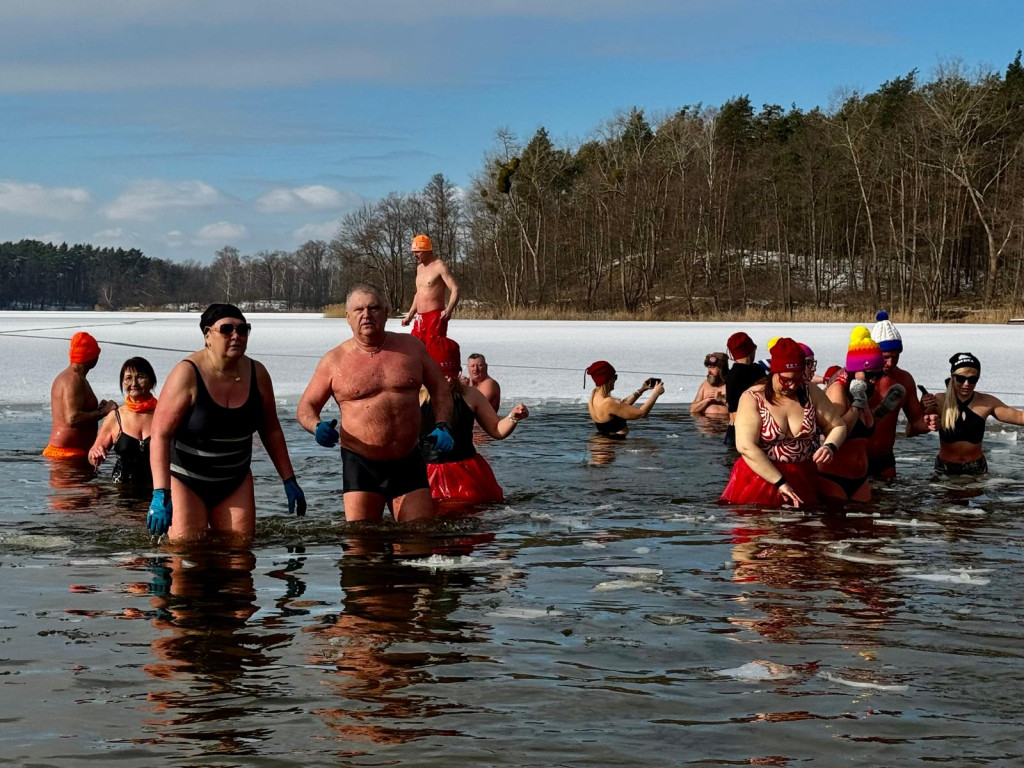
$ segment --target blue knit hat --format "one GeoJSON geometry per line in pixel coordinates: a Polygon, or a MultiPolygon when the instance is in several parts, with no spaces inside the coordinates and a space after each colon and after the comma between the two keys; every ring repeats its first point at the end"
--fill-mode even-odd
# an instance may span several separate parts
{"type": "Polygon", "coordinates": [[[902,352],[903,346],[901,335],[890,320],[887,312],[883,310],[876,314],[876,323],[871,332],[871,337],[879,346],[883,352],[902,352]]]}

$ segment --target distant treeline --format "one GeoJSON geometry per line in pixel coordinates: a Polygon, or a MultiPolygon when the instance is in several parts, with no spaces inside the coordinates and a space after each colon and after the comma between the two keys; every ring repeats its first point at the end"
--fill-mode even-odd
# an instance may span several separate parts
{"type": "Polygon", "coordinates": [[[405,308],[412,294],[414,268],[408,245],[417,231],[431,235],[436,251],[453,265],[465,297],[500,310],[526,307],[629,312],[661,307],[678,316],[762,307],[880,308],[938,318],[949,304],[1020,307],[1024,279],[1024,67],[1019,53],[1003,74],[944,63],[927,83],[914,70],[866,94],[852,93],[830,110],[765,105],[757,112],[745,96],[716,107],[689,106],[653,122],[638,108],[612,118],[579,147],[556,146],[542,127],[524,144],[507,130],[498,133],[497,146],[465,191],[438,174],[420,192],[391,194],[343,217],[333,242],[312,241],[293,252],[262,252],[246,257],[230,246],[219,251],[212,265],[175,264],[128,251],[22,243],[0,245],[0,302],[4,306],[87,304],[116,307],[221,299],[263,301],[282,308],[315,307],[341,300],[351,283],[369,279],[384,287],[394,307],[405,308]]]}

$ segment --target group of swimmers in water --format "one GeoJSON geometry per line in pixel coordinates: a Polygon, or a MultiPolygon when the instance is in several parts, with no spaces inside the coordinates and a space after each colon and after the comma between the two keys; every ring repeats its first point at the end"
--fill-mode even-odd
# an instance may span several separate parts
{"type": "MultiPolygon", "coordinates": [[[[873,330],[854,328],[844,367],[834,366],[819,378],[812,349],[788,337],[770,340],[768,361],[756,361],[756,344],[742,331],[728,338],[728,353],[710,353],[704,358],[707,374],[690,407],[692,414],[729,420],[726,441],[739,452],[721,502],[773,506],[871,500],[871,478],[892,479],[897,469],[893,452],[899,411],[907,415],[907,437],[938,430],[941,445],[934,469],[941,474],[972,475],[988,471],[982,445],[986,418],[1024,425],[1024,413],[976,390],[982,364],[968,352],[952,356],[946,393],[928,395],[899,364],[903,339],[883,312],[873,330]]],[[[198,322],[205,344],[172,369],[156,400],[157,373],[143,357],[129,358],[120,369],[123,404],[97,400],[86,378],[99,359],[99,345],[89,333],[76,333],[71,342],[69,366],[55,378],[51,392],[53,426],[45,457],[87,461],[97,468],[113,451],[115,481],[153,488],[146,524],[151,533],[185,541],[215,532],[248,542],[255,532],[255,500],[251,468],[253,436],[257,432],[282,482],[290,513],[302,516],[306,510],[305,496],[297,481],[278,416],[271,377],[264,366],[246,355],[251,325],[237,306],[216,303],[206,308],[198,322]]],[[[324,355],[297,407],[297,421],[324,447],[340,446],[346,520],[380,520],[387,506],[399,522],[431,518],[444,503],[476,504],[503,500],[503,492],[486,460],[475,451],[474,427],[495,440],[509,437],[530,411],[520,402],[503,418],[495,410],[501,395],[480,354],[470,357],[471,379],[462,378],[461,347],[439,331],[411,335],[384,331],[390,307],[374,285],[358,285],[347,296],[346,314],[353,336],[324,355]],[[324,420],[320,413],[330,398],[338,404],[342,419],[324,420]]],[[[598,434],[612,439],[625,437],[631,421],[646,417],[665,390],[662,380],[651,377],[623,399],[612,395],[618,376],[612,364],[599,360],[586,369],[596,385],[587,404],[598,434]]]]}
{"type": "MultiPolygon", "coordinates": [[[[917,385],[912,375],[898,366],[903,347],[901,335],[885,312],[879,312],[873,330],[861,325],[853,329],[844,366],[833,366],[819,377],[814,351],[789,337],[769,340],[769,361],[756,361],[757,346],[745,332],[734,333],[728,340],[729,355],[711,352],[703,360],[708,373],[690,406],[691,414],[730,420],[725,442],[740,453],[720,500],[725,503],[773,506],[870,501],[872,479],[891,480],[897,475],[894,449],[899,412],[905,413],[907,437],[937,431],[940,439],[934,470],[941,475],[979,475],[988,471],[982,444],[988,416],[1009,424],[1024,425],[1024,412],[1007,406],[994,396],[977,391],[982,363],[973,354],[963,352],[952,355],[945,393],[931,394],[917,385]]],[[[611,364],[599,360],[586,369],[596,385],[588,406],[599,435],[624,438],[631,420],[645,417],[664,390],[658,379],[649,379],[637,390],[621,400],[611,396],[617,376],[611,364]],[[647,390],[653,393],[641,406],[636,403],[647,390]]]]}

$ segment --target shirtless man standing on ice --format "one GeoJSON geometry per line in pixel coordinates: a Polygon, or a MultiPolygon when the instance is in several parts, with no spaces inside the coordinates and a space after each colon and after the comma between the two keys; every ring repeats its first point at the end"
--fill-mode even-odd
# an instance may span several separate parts
{"type": "Polygon", "coordinates": [[[86,377],[97,364],[101,349],[94,337],[85,332],[78,332],[72,337],[69,353],[70,364],[54,380],[51,387],[52,428],[48,444],[42,455],[52,459],[76,459],[86,462],[88,452],[96,438],[99,421],[118,406],[114,401],[98,401],[86,377]]]}
{"type": "Polygon", "coordinates": [[[388,305],[379,288],[364,284],[351,289],[346,301],[346,317],[354,336],[328,352],[321,360],[297,407],[297,420],[325,448],[341,444],[344,507],[347,521],[380,521],[385,504],[390,506],[396,520],[403,522],[432,517],[433,506],[424,459],[419,449],[421,417],[419,396],[421,385],[429,391],[438,423],[431,436],[442,453],[450,450],[454,443],[448,427],[453,407],[451,391],[439,367],[429,356],[424,345],[405,334],[385,332],[384,328],[388,315],[388,305]],[[331,396],[338,403],[341,413],[340,434],[335,422],[321,421],[321,410],[331,396]]]}
{"type": "Polygon", "coordinates": [[[430,238],[420,233],[413,238],[411,251],[417,262],[416,283],[416,290],[411,307],[401,323],[403,327],[413,323],[412,334],[426,344],[429,339],[436,337],[447,337],[448,322],[454,311],[459,299],[459,291],[457,283],[445,263],[434,255],[430,238]],[[446,288],[451,293],[446,306],[445,299],[446,288]]]}

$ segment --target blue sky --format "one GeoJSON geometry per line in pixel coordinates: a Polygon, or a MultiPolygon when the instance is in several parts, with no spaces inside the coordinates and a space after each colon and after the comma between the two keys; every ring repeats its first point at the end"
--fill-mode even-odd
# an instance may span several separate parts
{"type": "Polygon", "coordinates": [[[479,171],[500,127],[526,140],[542,125],[557,143],[578,145],[618,111],[640,106],[654,120],[687,104],[717,105],[740,94],[762,103],[828,107],[844,90],[872,90],[882,82],[917,67],[925,78],[941,60],[960,58],[970,69],[987,66],[1001,72],[1024,43],[1024,4],[1017,2],[741,0],[476,0],[215,0],[38,0],[0,5],[0,241],[27,238],[141,248],[152,257],[209,262],[218,248],[230,244],[249,254],[264,249],[293,249],[310,238],[330,239],[345,211],[394,191],[416,191],[439,171],[462,187],[479,171]]]}

